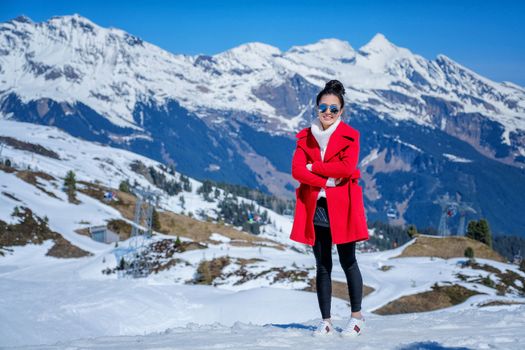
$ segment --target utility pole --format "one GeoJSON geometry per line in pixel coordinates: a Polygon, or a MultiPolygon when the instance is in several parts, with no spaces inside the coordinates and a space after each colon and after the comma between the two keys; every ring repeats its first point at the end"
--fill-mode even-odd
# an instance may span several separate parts
{"type": "Polygon", "coordinates": [[[136,202],[134,212],[134,222],[132,229],[130,240],[130,248],[131,248],[129,261],[130,263],[127,273],[131,275],[135,278],[142,277],[146,277],[150,271],[150,263],[143,256],[150,238],[152,237],[152,219],[154,207],[158,205],[160,193],[149,189],[145,189],[138,187],[133,187],[129,190],[136,196],[136,202]],[[141,229],[142,222],[145,222],[145,230],[141,229]]]}

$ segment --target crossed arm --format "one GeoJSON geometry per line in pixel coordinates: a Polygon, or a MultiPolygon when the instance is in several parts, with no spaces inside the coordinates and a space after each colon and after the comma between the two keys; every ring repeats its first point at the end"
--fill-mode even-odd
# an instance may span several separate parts
{"type": "Polygon", "coordinates": [[[302,183],[314,186],[319,187],[325,188],[327,184],[327,177],[320,175],[315,174],[309,171],[306,166],[307,162],[306,152],[301,147],[296,147],[293,157],[292,162],[292,177],[302,183]]]}
{"type": "Polygon", "coordinates": [[[341,152],[340,161],[336,161],[324,162],[316,161],[312,164],[311,169],[312,173],[323,176],[337,178],[348,178],[353,174],[357,167],[359,151],[359,143],[355,142],[350,145],[344,152],[341,152]]]}

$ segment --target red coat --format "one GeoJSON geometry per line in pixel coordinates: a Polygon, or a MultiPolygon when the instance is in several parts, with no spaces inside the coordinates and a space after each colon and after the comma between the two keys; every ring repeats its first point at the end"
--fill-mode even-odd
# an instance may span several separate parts
{"type": "Polygon", "coordinates": [[[325,190],[333,244],[338,244],[356,241],[363,241],[369,238],[363,201],[362,189],[358,182],[360,171],[357,167],[359,155],[359,132],[345,123],[341,121],[330,137],[324,157],[324,162],[321,158],[320,148],[309,127],[302,130],[296,134],[297,144],[292,161],[292,176],[301,183],[296,190],[296,203],[293,226],[289,239],[313,246],[315,242],[315,235],[313,220],[318,194],[322,186],[325,190]],[[342,182],[335,187],[326,187],[327,177],[344,178],[342,182]],[[306,163],[312,163],[312,172],[306,168],[306,163]]]}

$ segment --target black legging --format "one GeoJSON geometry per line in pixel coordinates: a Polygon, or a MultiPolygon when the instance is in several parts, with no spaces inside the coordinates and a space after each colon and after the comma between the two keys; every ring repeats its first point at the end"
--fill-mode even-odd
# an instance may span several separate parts
{"type": "MultiPolygon", "coordinates": [[[[332,247],[332,240],[330,228],[314,225],[316,237],[315,243],[313,249],[316,261],[317,272],[316,277],[316,288],[319,305],[323,319],[331,318],[330,317],[332,286],[331,281],[332,259],[331,249],[332,247]]],[[[346,276],[352,312],[357,312],[361,310],[361,305],[363,290],[362,277],[355,256],[355,250],[356,242],[336,244],[339,257],[340,263],[346,276]]],[[[324,206],[327,213],[326,202],[326,198],[322,197],[317,201],[317,205],[324,206]]]]}

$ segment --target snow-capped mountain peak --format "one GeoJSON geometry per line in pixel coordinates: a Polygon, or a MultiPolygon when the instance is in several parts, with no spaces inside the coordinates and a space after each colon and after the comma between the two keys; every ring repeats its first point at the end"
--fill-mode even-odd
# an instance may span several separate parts
{"type": "Polygon", "coordinates": [[[350,44],[346,41],[334,38],[328,38],[326,39],[322,39],[315,43],[301,46],[294,46],[289,49],[288,52],[293,53],[305,53],[322,55],[331,57],[336,58],[348,56],[352,56],[355,54],[354,50],[350,44]]]}
{"type": "Polygon", "coordinates": [[[370,41],[359,49],[359,51],[368,54],[374,53],[379,54],[391,53],[393,51],[397,51],[400,49],[388,40],[382,33],[376,33],[370,41]]]}
{"type": "Polygon", "coordinates": [[[274,58],[281,55],[281,51],[276,47],[264,43],[256,42],[252,42],[240,45],[226,51],[219,53],[212,58],[219,63],[218,68],[224,70],[245,71],[249,71],[253,69],[259,70],[272,67],[274,58]]]}
{"type": "Polygon", "coordinates": [[[226,53],[230,53],[234,55],[239,55],[251,53],[264,57],[275,55],[280,55],[282,51],[278,48],[264,43],[258,42],[251,42],[249,43],[243,44],[235,47],[229,50],[225,51],[226,53]]]}
{"type": "Polygon", "coordinates": [[[85,26],[90,26],[96,28],[102,28],[98,26],[98,25],[87,18],[75,13],[76,14],[60,16],[55,16],[51,17],[47,23],[49,25],[55,25],[68,26],[85,28],[85,26]]]}

